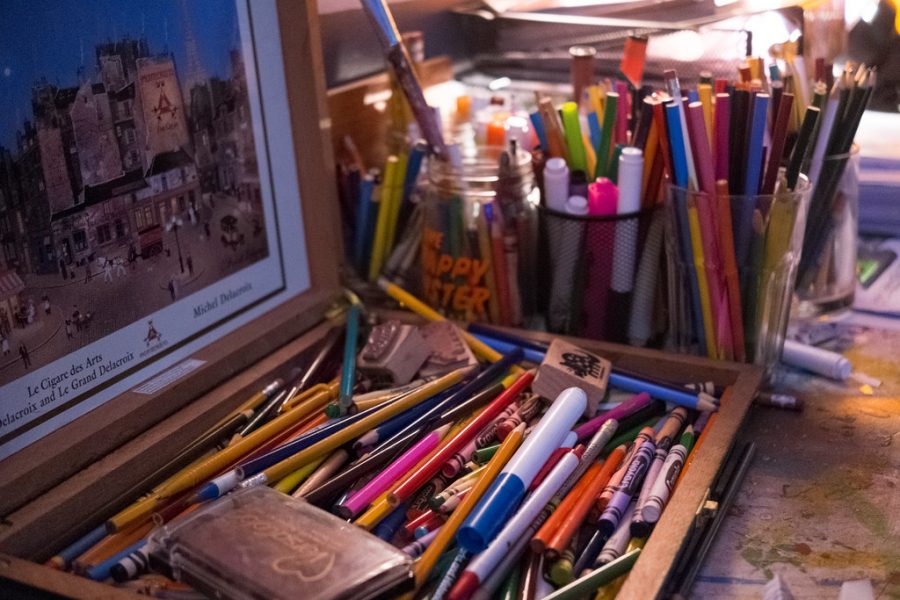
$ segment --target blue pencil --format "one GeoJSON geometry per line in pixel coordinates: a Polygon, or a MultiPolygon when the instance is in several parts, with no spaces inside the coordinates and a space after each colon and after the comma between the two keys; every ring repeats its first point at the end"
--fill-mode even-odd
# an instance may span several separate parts
{"type": "MultiPolygon", "coordinates": [[[[767,113],[770,96],[759,92],[754,98],[747,143],[744,184],[744,196],[753,196],[758,195],[764,159],[764,141],[767,125],[767,113]]],[[[747,285],[748,262],[753,234],[752,221],[757,202],[751,198],[744,198],[739,204],[739,215],[734,219],[735,237],[735,249],[737,264],[744,269],[741,277],[742,291],[747,285]]]]}
{"type": "Polygon", "coordinates": [[[759,93],[754,98],[750,132],[748,144],[744,195],[756,195],[759,191],[759,185],[762,169],[763,146],[767,122],[767,112],[769,100],[769,94],[759,93]]]}
{"type": "Polygon", "coordinates": [[[390,542],[406,519],[407,504],[402,503],[373,528],[373,534],[384,541],[390,542]]]}
{"type": "MultiPolygon", "coordinates": [[[[681,247],[682,256],[690,278],[689,287],[694,324],[694,334],[699,343],[702,354],[706,354],[706,346],[698,280],[694,260],[687,215],[686,198],[677,197],[672,199],[678,239],[681,247]]],[[[670,141],[674,175],[676,187],[689,188],[689,174],[687,164],[687,158],[684,152],[685,144],[684,130],[682,129],[678,104],[670,101],[665,107],[666,115],[666,125],[670,141]]]]}
{"type": "Polygon", "coordinates": [[[589,133],[592,146],[596,155],[599,155],[602,136],[602,130],[598,114],[594,111],[588,113],[587,117],[589,129],[589,133]]]}
{"type": "Polygon", "coordinates": [[[356,350],[358,338],[360,308],[358,303],[354,302],[350,305],[347,315],[345,343],[338,404],[341,410],[342,414],[346,414],[347,410],[353,402],[353,391],[356,375],[356,350]]]}
{"type": "MultiPolygon", "coordinates": [[[[703,410],[711,410],[710,405],[715,405],[715,397],[704,392],[698,393],[676,389],[669,386],[659,385],[634,376],[618,373],[614,368],[609,377],[609,384],[621,390],[634,393],[647,392],[651,397],[689,408],[703,410]]],[[[485,335],[476,335],[476,337],[498,352],[507,353],[520,349],[524,350],[526,360],[538,364],[542,363],[546,353],[535,349],[523,348],[509,341],[495,339],[485,335]]]]}
{"type": "Polygon", "coordinates": [[[50,560],[57,568],[65,569],[75,559],[97,543],[107,535],[107,531],[105,525],[100,525],[64,549],[50,560]]]}
{"type": "Polygon", "coordinates": [[[354,449],[359,450],[374,446],[391,437],[411,423],[444,399],[455,390],[452,388],[447,390],[388,420],[362,436],[354,444],[354,449]]]}
{"type": "Polygon", "coordinates": [[[377,219],[373,216],[372,195],[375,183],[374,175],[368,174],[363,179],[360,186],[357,208],[357,216],[354,240],[354,263],[358,271],[362,273],[368,263],[366,255],[371,243],[368,241],[372,223],[377,219]]]}
{"type": "Polygon", "coordinates": [[[549,148],[543,121],[538,110],[529,115],[532,124],[539,141],[541,147],[545,152],[549,148]]]}

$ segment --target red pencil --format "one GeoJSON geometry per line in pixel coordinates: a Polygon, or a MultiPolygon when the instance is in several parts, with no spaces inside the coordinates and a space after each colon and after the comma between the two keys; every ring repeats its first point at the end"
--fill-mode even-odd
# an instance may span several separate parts
{"type": "Polygon", "coordinates": [[[731,96],[726,93],[716,94],[714,131],[715,151],[715,180],[728,179],[729,173],[730,124],[730,104],[731,96]]]}
{"type": "Polygon", "coordinates": [[[419,488],[430,480],[454,454],[458,451],[475,435],[480,431],[507,406],[518,397],[534,378],[533,372],[529,371],[522,373],[511,386],[504,391],[483,409],[481,413],[460,430],[457,435],[416,469],[397,484],[388,496],[389,503],[393,506],[397,506],[412,496],[419,488]]]}
{"type": "Polygon", "coordinates": [[[781,163],[793,104],[794,96],[789,93],[784,93],[781,98],[771,137],[771,147],[762,186],[760,193],[764,195],[774,194],[774,192],[781,163]]]}

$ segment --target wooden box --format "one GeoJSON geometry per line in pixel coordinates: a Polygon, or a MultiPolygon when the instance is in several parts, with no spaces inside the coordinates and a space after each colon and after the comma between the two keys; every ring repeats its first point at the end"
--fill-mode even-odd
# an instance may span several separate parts
{"type": "MultiPolygon", "coordinates": [[[[333,324],[326,315],[340,295],[339,264],[342,254],[331,145],[331,122],[327,113],[316,3],[281,0],[277,5],[300,197],[312,288],[195,353],[206,365],[153,395],[125,393],[0,462],[0,580],[10,590],[33,588],[61,596],[84,599],[137,598],[134,594],[41,565],[56,551],[81,536],[122,507],[117,500],[129,489],[133,499],[139,492],[134,487],[176,455],[185,446],[251,394],[276,377],[288,375],[300,356],[325,336],[333,324]]],[[[763,373],[756,367],[583,340],[571,340],[610,359],[614,365],[675,381],[709,380],[730,389],[694,460],[622,590],[620,598],[658,597],[743,421],[763,373]]],[[[547,334],[528,333],[536,339],[549,341],[547,334]]]]}

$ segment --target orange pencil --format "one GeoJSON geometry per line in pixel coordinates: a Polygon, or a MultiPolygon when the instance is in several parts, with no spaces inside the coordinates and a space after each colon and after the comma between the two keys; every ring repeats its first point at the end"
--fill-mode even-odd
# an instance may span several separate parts
{"type": "Polygon", "coordinates": [[[730,202],[728,192],[728,182],[724,179],[716,181],[716,189],[719,207],[719,226],[720,246],[722,253],[725,281],[728,298],[727,304],[730,316],[734,355],[737,361],[744,362],[746,358],[745,351],[739,276],[735,256],[730,202]]]}
{"type": "Polygon", "coordinates": [[[624,457],[625,451],[624,446],[619,446],[611,453],[603,463],[595,463],[587,472],[595,471],[584,491],[570,511],[564,513],[564,517],[559,527],[544,551],[546,560],[553,560],[559,557],[569,544],[586,518],[594,503],[594,498],[607,484],[624,457]]]}
{"type": "Polygon", "coordinates": [[[596,466],[599,471],[600,464],[596,463],[588,469],[561,502],[558,507],[550,516],[530,541],[530,548],[537,553],[543,553],[567,514],[573,507],[589,485],[593,474],[597,474],[597,470],[591,470],[596,466]]]}
{"type": "Polygon", "coordinates": [[[147,535],[154,528],[154,524],[149,520],[141,524],[130,527],[122,531],[111,534],[101,540],[83,554],[73,561],[73,570],[80,572],[84,571],[132,545],[147,535]]]}

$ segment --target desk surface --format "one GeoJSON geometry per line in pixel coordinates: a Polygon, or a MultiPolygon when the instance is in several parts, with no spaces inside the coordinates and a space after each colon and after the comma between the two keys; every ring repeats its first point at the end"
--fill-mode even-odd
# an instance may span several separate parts
{"type": "Polygon", "coordinates": [[[881,385],[870,389],[856,380],[841,384],[792,372],[784,372],[777,388],[801,396],[807,405],[802,414],[755,406],[738,441],[757,440],[757,456],[692,590],[691,598],[761,599],[764,585],[778,573],[796,600],[837,598],[843,581],[870,578],[876,598],[900,598],[900,331],[845,330],[846,353],[856,370],[882,381],[881,385]]]}

